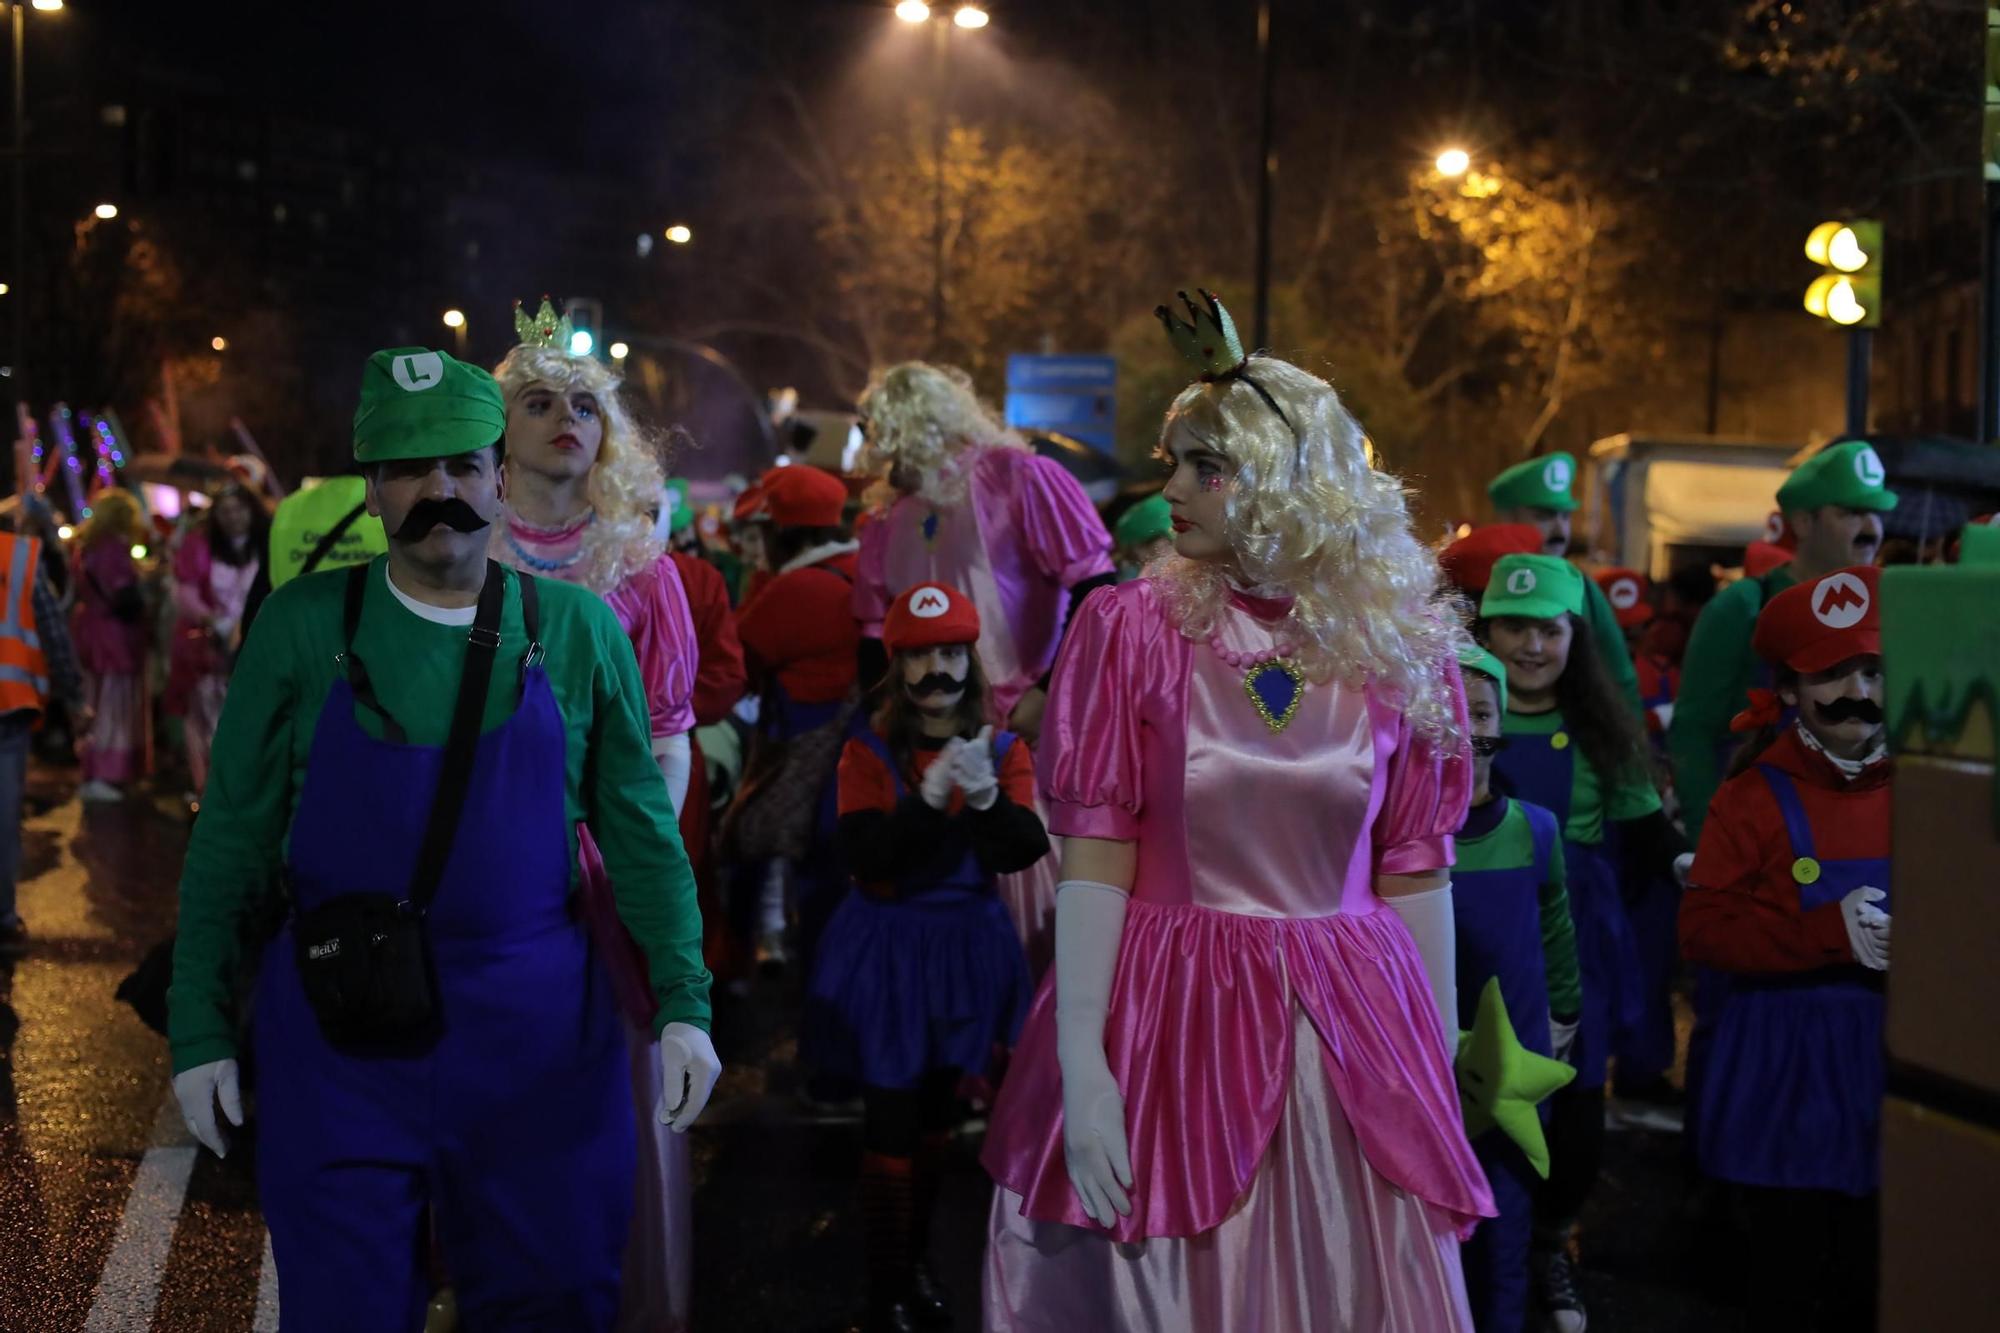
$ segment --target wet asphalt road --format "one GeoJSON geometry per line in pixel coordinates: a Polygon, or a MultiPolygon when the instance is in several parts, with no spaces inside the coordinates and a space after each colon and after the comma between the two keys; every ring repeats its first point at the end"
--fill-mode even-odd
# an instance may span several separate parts
{"type": "MultiPolygon", "coordinates": [[[[170,933],[186,822],[168,795],[140,795],[122,805],[84,807],[73,799],[75,772],[37,768],[32,775],[20,901],[34,939],[24,958],[0,962],[0,1333],[72,1333],[83,1330],[237,1333],[278,1328],[278,1300],[258,1216],[247,1141],[222,1162],[194,1150],[172,1106],[165,1043],[112,994],[150,947],[170,933]]],[[[761,979],[746,997],[718,996],[716,1037],[728,1070],[696,1138],[696,1329],[825,1331],[844,1327],[860,1292],[861,1238],[849,1204],[861,1145],[855,1120],[810,1112],[797,1096],[786,981],[761,979]]],[[[1705,1231],[1682,1222],[1676,1136],[1615,1132],[1585,1236],[1593,1331],[1736,1330],[1727,1294],[1726,1247],[1703,1244],[1705,1231]]],[[[933,1258],[959,1305],[959,1328],[975,1328],[978,1267],[989,1188],[966,1140],[943,1192],[933,1258]]]]}

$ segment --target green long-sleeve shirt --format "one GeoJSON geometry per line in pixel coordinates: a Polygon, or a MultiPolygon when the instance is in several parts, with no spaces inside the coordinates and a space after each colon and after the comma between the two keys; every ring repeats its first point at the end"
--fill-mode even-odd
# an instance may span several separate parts
{"type": "MultiPolygon", "coordinates": [[[[1549,863],[1538,887],[1540,934],[1550,1016],[1569,1022],[1581,1011],[1580,978],[1573,919],[1566,890],[1566,872],[1561,837],[1551,840],[1549,863]]],[[[1456,839],[1455,877],[1482,871],[1509,871],[1534,865],[1534,835],[1520,802],[1501,797],[1503,812],[1496,823],[1482,834],[1460,833],[1456,839]]]]}
{"type": "Polygon", "coordinates": [[[1595,579],[1585,576],[1584,581],[1585,597],[1584,618],[1599,656],[1612,679],[1631,706],[1635,717],[1644,717],[1636,672],[1624,631],[1618,623],[1615,610],[1595,579]]]}
{"type": "MultiPolygon", "coordinates": [[[[271,594],[240,656],[214,742],[208,788],[184,863],[169,1019],[174,1068],[180,1070],[236,1055],[230,1000],[240,963],[239,925],[282,864],[319,714],[338,669],[346,570],[300,577],[271,594]]],[[[654,1031],[673,1021],[708,1027],[710,977],[701,960],[701,925],[692,876],[666,789],[651,751],[648,711],[633,649],[608,605],[586,589],[544,578],[537,587],[547,674],[566,729],[566,797],[572,866],[576,865],[576,823],[587,822],[602,853],[619,914],[644,953],[659,1006],[654,1031]]],[[[386,559],[377,558],[355,642],[381,703],[405,727],[411,744],[441,747],[446,737],[467,649],[467,629],[428,621],[400,604],[386,582],[386,559]]],[[[501,621],[502,648],[489,693],[484,725],[489,731],[511,716],[519,699],[518,658],[507,648],[525,639],[518,585],[509,578],[501,621]]],[[[357,707],[356,718],[369,734],[381,734],[375,714],[357,707]]],[[[457,836],[479,836],[475,812],[470,811],[457,836]]]]}
{"type": "Polygon", "coordinates": [[[1722,781],[1723,753],[1730,740],[1729,723],[1745,707],[1755,665],[1751,642],[1756,620],[1767,600],[1797,582],[1790,565],[1785,563],[1759,578],[1744,578],[1717,593],[1698,616],[1683,657],[1680,682],[1668,735],[1673,777],[1689,844],[1697,846],[1709,804],[1722,781]]]}

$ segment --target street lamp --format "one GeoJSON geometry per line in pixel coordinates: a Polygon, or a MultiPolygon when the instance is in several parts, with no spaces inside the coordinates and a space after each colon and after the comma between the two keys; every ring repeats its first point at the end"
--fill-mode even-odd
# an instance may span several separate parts
{"type": "Polygon", "coordinates": [[[225,351],[227,346],[227,340],[221,336],[216,336],[211,339],[210,345],[213,350],[219,353],[225,351]]]}
{"type": "Polygon", "coordinates": [[[454,331],[456,355],[463,361],[466,353],[467,319],[464,313],[455,307],[444,312],[442,319],[443,324],[454,331]]]}
{"type": "Polygon", "coordinates": [[[667,228],[663,234],[665,239],[671,243],[678,245],[686,245],[692,241],[692,231],[688,226],[677,224],[667,228]]]}
{"type": "Polygon", "coordinates": [[[115,219],[119,215],[119,210],[116,204],[108,202],[104,202],[96,205],[93,211],[95,218],[107,221],[115,219]]]}
{"type": "Polygon", "coordinates": [[[953,17],[954,24],[961,28],[971,30],[986,27],[991,18],[984,10],[972,5],[965,5],[956,10],[953,17]]]}
{"type": "Polygon", "coordinates": [[[624,361],[629,355],[629,346],[624,341],[611,343],[608,349],[610,355],[614,361],[624,361]]]}
{"type": "Polygon", "coordinates": [[[936,356],[942,348],[946,316],[944,237],[945,223],[944,157],[946,152],[949,39],[952,26],[971,32],[988,26],[991,17],[985,9],[971,3],[957,6],[948,25],[942,22],[942,16],[920,0],[902,0],[893,11],[899,20],[914,25],[936,20],[933,54],[933,87],[934,103],[933,126],[933,322],[931,352],[936,356]]]}
{"type": "Polygon", "coordinates": [[[43,12],[52,12],[59,11],[64,7],[63,0],[32,0],[32,9],[43,12]]]}
{"type": "Polygon", "coordinates": [[[1439,153],[1435,163],[1438,173],[1447,178],[1456,178],[1462,176],[1470,169],[1470,158],[1468,152],[1460,148],[1449,148],[1439,153]]]}
{"type": "Polygon", "coordinates": [[[905,22],[915,24],[927,21],[931,13],[929,5],[919,0],[903,0],[895,6],[895,17],[905,22]]]}

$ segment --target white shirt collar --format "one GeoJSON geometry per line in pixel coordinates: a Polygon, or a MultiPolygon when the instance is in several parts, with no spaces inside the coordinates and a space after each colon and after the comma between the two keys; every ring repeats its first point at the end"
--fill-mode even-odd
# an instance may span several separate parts
{"type": "Polygon", "coordinates": [[[1802,742],[1808,749],[1821,755],[1838,770],[1846,781],[1851,782],[1857,779],[1865,770],[1887,757],[1886,743],[1880,743],[1866,756],[1860,759],[1844,759],[1830,753],[1800,719],[1794,724],[1802,742]]]}
{"type": "Polygon", "coordinates": [[[477,605],[460,608],[449,608],[434,606],[414,599],[397,586],[388,572],[388,564],[385,560],[383,567],[388,588],[399,603],[409,611],[428,622],[447,626],[470,627],[475,621],[477,605]]]}
{"type": "Polygon", "coordinates": [[[859,544],[857,540],[827,542],[805,549],[778,569],[780,574],[811,566],[841,555],[858,551],[859,544]]]}

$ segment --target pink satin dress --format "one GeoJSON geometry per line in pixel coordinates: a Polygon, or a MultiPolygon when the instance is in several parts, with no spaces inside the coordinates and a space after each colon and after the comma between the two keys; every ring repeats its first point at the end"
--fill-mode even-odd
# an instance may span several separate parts
{"type": "MultiPolygon", "coordinates": [[[[992,692],[994,724],[1003,727],[1015,706],[1053,665],[1062,636],[1071,587],[1113,570],[1110,535],[1082,487],[1060,464],[1019,448],[978,447],[970,460],[966,499],[941,508],[918,496],[902,496],[882,518],[862,529],[853,607],[865,635],[879,636],[884,617],[898,595],[920,582],[939,580],[972,597],[981,620],[980,659],[992,692]]],[[[1053,908],[1057,850],[1021,874],[999,877],[996,890],[1011,914],[1037,977],[1052,956],[1053,908]]]]}
{"type": "MultiPolygon", "coordinates": [[[[982,1160],[996,1180],[983,1291],[986,1327],[1001,1330],[1443,1333],[1471,1327],[1459,1268],[1458,1241],[1495,1208],[1464,1134],[1443,1028],[1415,944],[1399,917],[1374,894],[1375,877],[1448,867],[1472,783],[1469,757],[1443,755],[1410,731],[1399,711],[1373,691],[1307,684],[1289,725],[1274,733],[1249,701],[1244,670],[1177,632],[1144,579],[1093,595],[1070,633],[1045,719],[1041,771],[1057,834],[1137,842],[1137,864],[1106,1025],[1106,1057],[1123,1093],[1134,1178],[1132,1214],[1109,1231],[1088,1221],[1064,1166],[1053,976],[1042,984],[997,1103],[982,1160]]],[[[1237,599],[1218,638],[1235,654],[1276,651],[1270,624],[1286,607],[1237,599]]]]}

